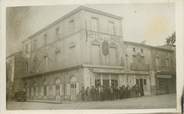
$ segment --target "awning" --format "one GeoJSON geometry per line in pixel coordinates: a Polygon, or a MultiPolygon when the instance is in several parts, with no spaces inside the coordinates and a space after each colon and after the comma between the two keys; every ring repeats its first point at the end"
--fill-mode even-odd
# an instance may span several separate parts
{"type": "Polygon", "coordinates": [[[170,75],[157,75],[157,78],[172,78],[172,76],[170,75]]]}

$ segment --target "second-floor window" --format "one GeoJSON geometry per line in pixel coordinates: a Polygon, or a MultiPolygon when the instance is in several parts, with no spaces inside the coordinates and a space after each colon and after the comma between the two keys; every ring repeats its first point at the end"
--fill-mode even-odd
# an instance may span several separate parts
{"type": "Polygon", "coordinates": [[[27,54],[29,51],[29,45],[27,44],[25,44],[25,53],[27,54]]]}
{"type": "Polygon", "coordinates": [[[44,45],[47,45],[47,34],[44,34],[44,45]]]}
{"type": "Polygon", "coordinates": [[[166,58],[165,63],[168,68],[169,65],[169,58],[166,58]]]}
{"type": "Polygon", "coordinates": [[[98,31],[98,27],[99,21],[97,17],[91,17],[91,29],[92,31],[96,31],[97,32],[98,31]]]}
{"type": "Polygon", "coordinates": [[[156,56],[155,60],[156,66],[159,66],[159,60],[160,62],[159,57],[160,56],[156,56]]]}
{"type": "Polygon", "coordinates": [[[59,35],[60,31],[60,28],[58,27],[55,29],[56,35],[59,35]]]}
{"type": "Polygon", "coordinates": [[[115,23],[111,21],[109,21],[108,24],[108,32],[109,34],[113,34],[114,36],[115,32],[115,23]]]}
{"type": "Polygon", "coordinates": [[[33,49],[37,49],[37,40],[35,38],[33,41],[33,49]]]}
{"type": "Polygon", "coordinates": [[[133,48],[133,52],[136,52],[136,50],[137,49],[133,48]]]}

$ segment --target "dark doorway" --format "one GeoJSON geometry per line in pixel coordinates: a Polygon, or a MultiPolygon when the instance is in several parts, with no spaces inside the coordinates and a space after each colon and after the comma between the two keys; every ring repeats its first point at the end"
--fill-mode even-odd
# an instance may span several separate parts
{"type": "Polygon", "coordinates": [[[143,89],[144,85],[144,79],[136,79],[136,84],[137,84],[139,88],[139,92],[141,96],[144,96],[144,87],[143,89]]]}

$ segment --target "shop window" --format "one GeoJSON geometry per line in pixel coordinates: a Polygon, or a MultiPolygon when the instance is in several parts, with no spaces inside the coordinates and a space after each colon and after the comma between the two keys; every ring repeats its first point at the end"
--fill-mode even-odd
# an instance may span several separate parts
{"type": "Polygon", "coordinates": [[[119,87],[118,86],[118,80],[111,80],[111,86],[115,88],[119,87]]]}
{"type": "Polygon", "coordinates": [[[106,87],[110,86],[109,85],[109,80],[103,80],[103,85],[106,87]]]}

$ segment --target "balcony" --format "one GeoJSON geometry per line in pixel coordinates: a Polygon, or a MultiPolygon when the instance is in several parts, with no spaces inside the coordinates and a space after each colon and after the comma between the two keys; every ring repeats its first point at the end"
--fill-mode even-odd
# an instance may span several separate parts
{"type": "Polygon", "coordinates": [[[107,38],[108,37],[113,39],[116,38],[121,38],[122,36],[115,34],[107,33],[95,31],[89,30],[87,30],[87,36],[90,38],[103,38],[103,37],[107,38]]]}
{"type": "Polygon", "coordinates": [[[173,70],[171,66],[165,66],[161,65],[163,66],[156,66],[156,71],[159,72],[169,72],[174,70],[174,68],[173,70]]]}
{"type": "Polygon", "coordinates": [[[149,65],[147,64],[139,64],[131,63],[130,68],[131,70],[136,71],[149,71],[149,65]]]}

